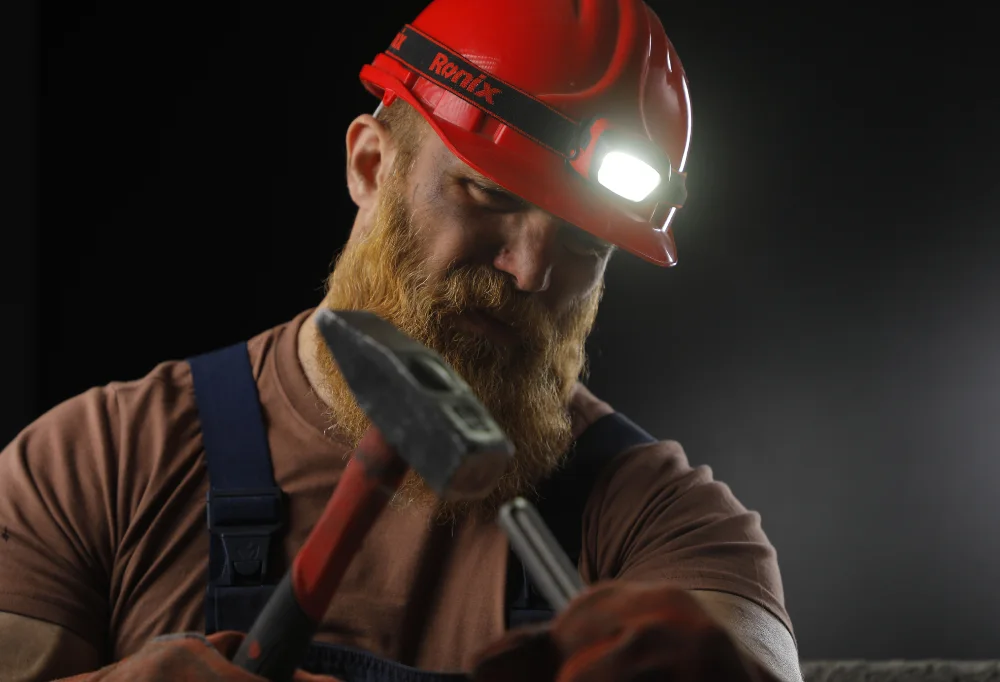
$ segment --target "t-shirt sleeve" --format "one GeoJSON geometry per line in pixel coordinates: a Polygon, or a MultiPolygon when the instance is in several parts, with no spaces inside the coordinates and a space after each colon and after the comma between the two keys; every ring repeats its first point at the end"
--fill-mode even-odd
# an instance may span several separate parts
{"type": "Polygon", "coordinates": [[[792,632],[791,622],[785,608],[782,584],[775,550],[764,533],[759,514],[745,509],[725,483],[714,480],[709,466],[691,467],[681,446],[674,441],[663,441],[633,448],[614,459],[599,476],[585,509],[581,573],[587,582],[612,579],[647,581],[661,580],[686,590],[715,590],[743,597],[770,611],[792,632]]]}
{"type": "Polygon", "coordinates": [[[23,430],[0,454],[0,610],[59,624],[90,642],[100,650],[104,643],[109,613],[109,586],[114,558],[116,457],[115,408],[114,393],[97,387],[57,406],[23,430]]]}

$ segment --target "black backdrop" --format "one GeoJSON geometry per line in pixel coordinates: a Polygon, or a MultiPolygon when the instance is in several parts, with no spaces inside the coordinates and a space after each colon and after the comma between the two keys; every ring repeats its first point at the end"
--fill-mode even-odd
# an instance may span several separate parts
{"type": "MultiPolygon", "coordinates": [[[[607,295],[593,340],[591,388],[659,436],[681,440],[694,463],[709,463],[747,505],[760,511],[779,555],[803,657],[999,657],[1000,512],[993,493],[1000,478],[1000,314],[997,68],[987,10],[954,3],[915,9],[886,3],[855,7],[654,2],[691,79],[695,129],[689,164],[691,199],[676,226],[681,265],[667,272],[619,254],[610,266],[607,295]]],[[[5,375],[0,436],[5,442],[42,411],[89,386],[144,375],[154,364],[246,338],[312,305],[354,214],[344,187],[343,133],[352,117],[377,103],[359,85],[357,72],[421,6],[419,2],[351,4],[329,2],[160,4],[117,1],[3,5],[3,62],[10,74],[3,161],[10,166],[0,237],[5,375]]]]}

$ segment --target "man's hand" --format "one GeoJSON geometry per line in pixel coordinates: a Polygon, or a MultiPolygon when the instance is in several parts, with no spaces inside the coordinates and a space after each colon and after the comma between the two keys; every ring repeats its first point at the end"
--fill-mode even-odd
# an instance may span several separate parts
{"type": "Polygon", "coordinates": [[[574,441],[596,420],[615,411],[608,403],[596,398],[582,383],[576,382],[570,397],[569,409],[572,420],[572,436],[574,441]]]}
{"type": "Polygon", "coordinates": [[[629,682],[643,680],[667,680],[681,682],[774,682],[774,678],[739,648],[720,625],[708,615],[696,599],[686,592],[661,585],[625,582],[607,582],[587,589],[547,626],[516,629],[481,653],[473,672],[474,682],[629,682]]]}
{"type": "MultiPolygon", "coordinates": [[[[63,682],[266,682],[262,677],[252,674],[230,662],[242,642],[244,634],[235,632],[220,632],[206,637],[194,634],[169,635],[152,640],[133,655],[95,672],[65,678],[63,682]]],[[[294,682],[337,682],[335,678],[310,674],[300,671],[295,674],[294,682]]]]}

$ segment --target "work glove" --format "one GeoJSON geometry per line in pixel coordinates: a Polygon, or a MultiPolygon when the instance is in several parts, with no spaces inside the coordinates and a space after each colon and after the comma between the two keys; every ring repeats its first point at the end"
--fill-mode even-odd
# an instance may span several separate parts
{"type": "MultiPolygon", "coordinates": [[[[206,636],[189,633],[154,638],[133,655],[97,671],[66,678],[61,682],[266,682],[264,678],[251,673],[233,664],[230,659],[235,655],[244,638],[244,633],[225,631],[206,636]]],[[[338,682],[335,678],[298,671],[294,677],[294,682],[338,682]]]]}
{"type": "Polygon", "coordinates": [[[571,602],[566,609],[548,624],[515,629],[479,654],[472,675],[474,682],[729,682],[777,682],[775,678],[744,653],[693,597],[684,591],[657,585],[622,582],[608,582],[588,588],[571,602]]]}

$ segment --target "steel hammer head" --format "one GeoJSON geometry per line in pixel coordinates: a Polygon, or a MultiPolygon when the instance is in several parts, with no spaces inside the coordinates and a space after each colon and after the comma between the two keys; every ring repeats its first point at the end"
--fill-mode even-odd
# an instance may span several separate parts
{"type": "Polygon", "coordinates": [[[514,451],[512,444],[466,383],[437,353],[417,342],[377,315],[363,311],[337,311],[322,309],[316,313],[315,322],[356,400],[387,443],[393,447],[401,458],[423,478],[441,498],[453,500],[482,498],[489,494],[505,470],[514,451]]]}

